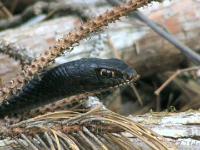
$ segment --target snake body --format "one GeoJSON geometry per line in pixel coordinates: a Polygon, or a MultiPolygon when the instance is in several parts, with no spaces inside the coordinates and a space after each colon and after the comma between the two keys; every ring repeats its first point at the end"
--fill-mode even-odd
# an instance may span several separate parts
{"type": "Polygon", "coordinates": [[[0,104],[0,116],[1,118],[6,116],[18,114],[18,113],[27,111],[34,108],[53,102],[60,99],[74,95],[85,93],[89,93],[108,89],[112,87],[132,81],[137,75],[136,71],[132,69],[126,64],[122,61],[118,59],[109,59],[87,58],[83,58],[78,60],[65,63],[51,69],[45,72],[38,76],[35,76],[28,84],[24,86],[20,92],[16,95],[11,96],[8,100],[4,101],[0,104]]]}

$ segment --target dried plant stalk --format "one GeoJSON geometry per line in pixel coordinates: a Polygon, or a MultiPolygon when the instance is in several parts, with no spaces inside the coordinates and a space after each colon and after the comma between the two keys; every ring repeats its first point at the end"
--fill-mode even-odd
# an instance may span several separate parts
{"type": "Polygon", "coordinates": [[[95,94],[91,94],[93,93],[89,94],[82,94],[74,96],[69,97],[62,100],[57,101],[53,103],[47,104],[47,105],[36,108],[24,114],[22,114],[22,118],[24,117],[28,118],[35,117],[35,116],[44,114],[49,112],[53,112],[57,110],[64,110],[68,105],[71,106],[76,103],[78,102],[80,104],[81,102],[79,101],[83,101],[83,102],[87,100],[89,96],[95,96],[95,94]]]}
{"type": "Polygon", "coordinates": [[[23,72],[10,82],[10,84],[5,85],[0,91],[0,101],[6,100],[7,98],[13,94],[15,94],[19,90],[30,80],[37,74],[50,64],[52,62],[66,50],[69,50],[77,44],[81,40],[85,38],[91,33],[96,32],[110,23],[111,23],[130,12],[142,6],[143,6],[149,2],[149,0],[130,0],[129,3],[116,7],[112,10],[107,12],[88,22],[82,25],[74,31],[69,33],[63,38],[57,41],[54,46],[49,48],[46,52],[36,59],[29,65],[23,70],[23,72]]]}
{"type": "Polygon", "coordinates": [[[24,51],[24,48],[18,45],[13,44],[15,43],[10,43],[5,40],[0,40],[0,53],[8,55],[9,57],[15,59],[15,60],[20,62],[21,66],[24,66],[26,64],[30,64],[33,59],[33,58],[24,53],[25,49],[24,51]]]}
{"type": "MultiPolygon", "coordinates": [[[[81,138],[78,143],[84,143],[83,147],[88,150],[87,145],[96,149],[109,149],[108,144],[105,142],[108,141],[111,143],[109,145],[114,142],[116,147],[125,147],[122,149],[133,149],[135,145],[128,137],[138,138],[142,142],[149,147],[155,150],[166,150],[171,148],[176,149],[173,144],[168,145],[165,139],[129,119],[118,114],[112,112],[104,108],[100,104],[98,106],[92,109],[85,113],[76,112],[72,111],[60,111],[39,116],[11,125],[7,131],[1,127],[0,130],[0,137],[8,138],[13,137],[15,142],[21,138],[31,147],[37,147],[41,145],[38,143],[43,143],[43,145],[47,145],[49,148],[53,146],[56,147],[60,146],[62,139],[66,140],[65,142],[68,147],[73,146],[80,148],[76,140],[77,136],[81,138]],[[106,136],[111,137],[109,140],[101,140],[106,136]],[[37,143],[35,140],[38,136],[41,142],[37,143]],[[58,142],[51,142],[56,140],[58,142]]],[[[10,146],[9,141],[7,145],[5,141],[5,145],[10,146]]],[[[15,146],[19,146],[18,142],[15,146]]],[[[111,149],[115,149],[114,147],[111,149]]]]}

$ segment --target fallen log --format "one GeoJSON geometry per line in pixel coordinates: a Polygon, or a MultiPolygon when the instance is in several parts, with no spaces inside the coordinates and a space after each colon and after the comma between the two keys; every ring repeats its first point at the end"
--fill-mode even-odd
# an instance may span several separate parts
{"type": "MultiPolygon", "coordinates": [[[[184,55],[180,53],[180,51],[164,39],[158,35],[149,28],[145,32],[145,34],[135,42],[135,45],[125,50],[123,58],[132,66],[134,66],[137,70],[142,76],[147,76],[156,73],[161,73],[169,70],[173,70],[179,68],[181,64],[186,63],[186,59],[184,55]]],[[[198,9],[200,8],[200,3],[194,1],[186,0],[180,1],[182,2],[177,1],[173,2],[170,6],[164,7],[160,7],[155,10],[151,13],[148,14],[149,18],[151,19],[160,25],[166,30],[171,33],[179,40],[184,43],[188,46],[195,51],[200,52],[199,36],[200,32],[200,25],[199,27],[200,22],[199,13],[198,9]]]]}
{"type": "MultiPolygon", "coordinates": [[[[185,61],[185,57],[174,47],[151,30],[140,23],[133,24],[122,23],[126,20],[122,22],[118,22],[118,26],[111,25],[107,33],[113,45],[112,47],[104,42],[103,49],[104,49],[103,53],[96,57],[114,57],[111,50],[113,47],[118,51],[118,50],[122,53],[122,57],[143,76],[147,76],[159,72],[163,72],[176,69],[185,61]],[[132,28],[139,25],[138,24],[141,26],[136,29],[132,28]],[[140,30],[146,28],[146,29],[141,31],[140,30]]],[[[81,24],[81,20],[76,17],[62,17],[32,26],[23,27],[3,31],[0,35],[1,45],[1,51],[6,51],[9,44],[14,44],[18,49],[11,49],[14,51],[18,51],[19,47],[23,49],[23,53],[27,53],[31,57],[36,57],[45,49],[50,45],[54,44],[57,38],[67,33],[76,26],[81,24]]],[[[173,2],[170,6],[163,6],[151,12],[145,13],[153,20],[163,25],[180,40],[194,50],[199,52],[200,46],[199,42],[200,26],[200,19],[198,14],[198,10],[200,6],[198,2],[194,1],[185,0],[181,4],[177,1],[173,2]],[[186,5],[190,9],[185,9],[186,5]],[[166,15],[172,12],[174,12],[170,15],[166,15]]],[[[95,47],[93,49],[92,43],[100,40],[95,36],[86,42],[82,42],[80,46],[76,47],[74,51],[70,54],[68,54],[60,60],[76,59],[78,57],[88,57],[95,47]]],[[[3,77],[1,77],[7,81],[10,79],[3,77]]],[[[105,42],[108,39],[104,39],[105,42]]],[[[2,73],[6,75],[6,72],[2,73]]]]}

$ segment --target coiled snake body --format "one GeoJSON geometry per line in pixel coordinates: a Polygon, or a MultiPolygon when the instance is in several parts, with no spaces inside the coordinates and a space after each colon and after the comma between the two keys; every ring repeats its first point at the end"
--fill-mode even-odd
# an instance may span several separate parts
{"type": "Polygon", "coordinates": [[[135,70],[132,69],[126,64],[122,61],[117,59],[109,59],[87,58],[77,60],[62,64],[52,69],[45,72],[39,76],[34,77],[28,84],[24,86],[22,90],[16,95],[11,96],[7,101],[0,104],[0,118],[7,116],[23,112],[55,101],[66,97],[78,94],[85,93],[95,92],[101,90],[105,90],[115,86],[129,82],[137,78],[137,74],[135,70]]]}

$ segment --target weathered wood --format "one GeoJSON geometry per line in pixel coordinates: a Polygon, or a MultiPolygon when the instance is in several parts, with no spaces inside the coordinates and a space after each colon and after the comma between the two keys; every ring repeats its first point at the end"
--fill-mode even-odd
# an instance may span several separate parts
{"type": "MultiPolygon", "coordinates": [[[[134,28],[136,25],[125,24],[119,21],[117,26],[112,24],[107,32],[114,47],[122,52],[123,58],[143,76],[147,76],[154,73],[177,69],[180,64],[185,60],[185,57],[174,47],[148,28],[143,32],[144,25],[140,25],[142,29],[134,28]]],[[[23,51],[27,52],[29,56],[33,57],[37,56],[50,45],[51,45],[62,35],[67,33],[75,27],[81,24],[81,19],[74,17],[62,17],[33,26],[23,26],[19,28],[7,30],[0,33],[0,40],[6,41],[7,43],[11,43],[16,46],[23,47],[23,51]]],[[[176,2],[169,6],[165,7],[157,8],[157,10],[149,13],[149,17],[167,27],[169,31],[176,35],[177,38],[193,49],[197,51],[200,49],[199,39],[200,29],[199,12],[200,4],[195,1],[185,0],[182,3],[176,2]],[[186,6],[189,9],[185,9],[186,6]]],[[[73,52],[58,60],[62,62],[68,60],[80,57],[88,57],[94,48],[92,43],[100,40],[95,36],[89,40],[82,42],[73,52]]],[[[104,42],[103,48],[104,52],[98,57],[113,57],[111,47],[104,42]]],[[[10,79],[6,78],[6,82],[10,79]]]]}
{"type": "Polygon", "coordinates": [[[141,124],[155,132],[160,135],[161,135],[167,139],[170,143],[175,143],[173,144],[177,145],[178,149],[191,149],[195,150],[199,149],[200,145],[200,111],[191,111],[193,110],[185,112],[177,113],[162,112],[164,113],[158,112],[160,113],[149,113],[144,115],[136,116],[130,116],[131,119],[141,124]]]}
{"type": "MultiPolygon", "coordinates": [[[[134,66],[139,73],[143,76],[147,76],[151,74],[179,68],[180,65],[185,59],[184,55],[181,54],[179,50],[178,50],[168,42],[164,39],[148,28],[143,36],[135,42],[135,48],[131,47],[124,52],[124,59],[127,60],[130,65],[134,66]]],[[[200,32],[200,12],[198,11],[200,7],[200,3],[195,1],[185,0],[181,1],[176,1],[169,6],[165,7],[158,8],[148,15],[153,20],[166,28],[169,32],[173,34],[181,41],[187,45],[194,50],[199,52],[200,50],[199,36],[200,32]]]]}

